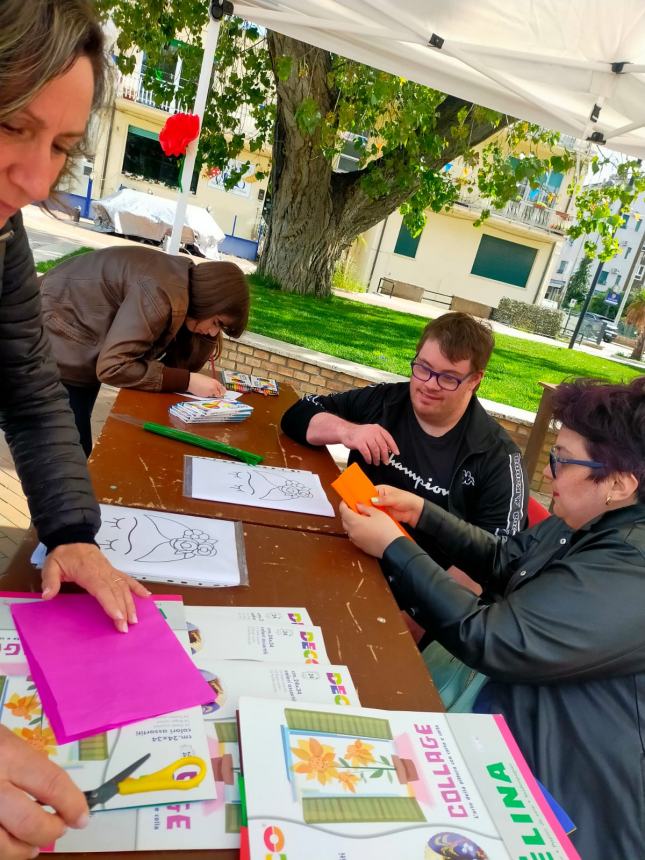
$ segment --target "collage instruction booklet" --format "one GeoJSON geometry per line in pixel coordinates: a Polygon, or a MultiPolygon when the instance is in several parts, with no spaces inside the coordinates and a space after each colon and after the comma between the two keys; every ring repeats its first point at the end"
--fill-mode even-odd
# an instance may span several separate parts
{"type": "Polygon", "coordinates": [[[394,858],[496,860],[581,860],[555,817],[522,756],[503,718],[498,715],[421,713],[354,708],[339,709],[242,697],[239,704],[239,726],[244,772],[250,860],[279,856],[312,860],[390,860],[394,858]]]}

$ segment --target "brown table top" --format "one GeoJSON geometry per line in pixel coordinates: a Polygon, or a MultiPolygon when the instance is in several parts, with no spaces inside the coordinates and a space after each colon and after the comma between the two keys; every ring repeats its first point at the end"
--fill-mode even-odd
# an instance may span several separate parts
{"type": "MultiPolygon", "coordinates": [[[[146,583],[156,593],[181,593],[185,603],[197,605],[306,606],[315,624],[322,628],[329,659],[348,666],[364,706],[403,710],[442,711],[443,707],[431,682],[420,654],[406,628],[386,582],[376,562],[359,551],[345,538],[304,531],[245,524],[244,533],[250,585],[246,587],[211,589],[176,587],[146,583]]],[[[36,539],[33,534],[23,544],[0,582],[0,590],[38,591],[39,581],[28,560],[36,539]]],[[[182,860],[187,856],[206,857],[216,853],[218,858],[238,858],[238,851],[162,853],[164,858],[182,860]]],[[[103,853],[105,859],[120,860],[159,856],[157,852],[103,853]]]]}
{"type": "Polygon", "coordinates": [[[93,449],[90,466],[95,491],[99,502],[139,507],[149,507],[187,514],[238,520],[248,523],[336,535],[344,534],[338,515],[338,497],[330,485],[340,472],[326,449],[302,446],[281,433],[280,424],[281,415],[298,397],[289,385],[281,384],[279,397],[245,394],[243,399],[255,408],[251,417],[237,424],[187,425],[169,417],[168,407],[182,399],[180,395],[152,393],[130,390],[121,391],[93,449]],[[334,518],[188,498],[183,495],[184,454],[220,458],[225,456],[144,431],[137,422],[149,421],[175,427],[264,456],[263,465],[308,470],[319,475],[322,485],[335,511],[334,518]]]}

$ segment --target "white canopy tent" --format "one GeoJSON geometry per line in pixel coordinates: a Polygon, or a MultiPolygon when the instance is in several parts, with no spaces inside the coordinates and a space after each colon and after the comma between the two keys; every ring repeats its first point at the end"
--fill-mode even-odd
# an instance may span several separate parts
{"type": "MultiPolygon", "coordinates": [[[[305,42],[495,110],[585,140],[589,139],[631,156],[645,159],[645,0],[446,0],[244,0],[234,3],[234,14],[305,42]]],[[[210,74],[213,59],[205,57],[204,74],[210,74]]]]}

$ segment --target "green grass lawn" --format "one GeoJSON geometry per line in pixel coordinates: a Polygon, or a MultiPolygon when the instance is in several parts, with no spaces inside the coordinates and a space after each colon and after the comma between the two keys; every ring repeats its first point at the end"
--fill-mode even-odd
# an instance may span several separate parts
{"type": "MultiPolygon", "coordinates": [[[[409,375],[409,363],[414,354],[415,345],[427,319],[351,301],[334,296],[325,300],[288,294],[263,286],[259,278],[251,276],[252,292],[250,331],[397,374],[409,375]]],[[[640,374],[636,369],[581,352],[564,349],[496,333],[496,346],[480,391],[481,396],[500,403],[536,411],[542,391],[539,381],[558,383],[565,379],[580,376],[601,378],[614,382],[626,382],[640,374]]]]}
{"type": "Polygon", "coordinates": [[[36,266],[36,271],[42,274],[46,272],[57,265],[73,257],[92,251],[94,249],[84,246],[72,251],[58,258],[39,262],[36,266]]]}
{"type": "MultiPolygon", "coordinates": [[[[368,305],[333,296],[324,300],[312,297],[283,293],[266,285],[260,277],[250,276],[252,296],[249,331],[393,373],[409,375],[409,364],[414,355],[416,342],[428,319],[368,305]]],[[[643,374],[636,369],[578,351],[567,350],[506,335],[495,334],[496,346],[480,391],[481,396],[496,402],[534,411],[538,408],[541,392],[540,381],[558,383],[565,379],[580,376],[601,378],[614,382],[624,382],[643,374]]],[[[38,263],[37,270],[43,272],[71,256],[87,252],[89,248],[81,248],[57,260],[38,263]]]]}

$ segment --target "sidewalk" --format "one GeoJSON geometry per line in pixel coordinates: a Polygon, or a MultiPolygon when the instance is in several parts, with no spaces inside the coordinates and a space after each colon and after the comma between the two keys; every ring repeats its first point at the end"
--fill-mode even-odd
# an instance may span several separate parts
{"type": "MultiPolygon", "coordinates": [[[[22,211],[25,225],[36,263],[46,260],[56,259],[78,248],[85,247],[96,249],[118,246],[131,246],[142,247],[140,243],[96,230],[91,220],[83,219],[75,223],[68,215],[58,212],[55,217],[36,206],[26,206],[22,211]]],[[[246,274],[255,271],[255,264],[245,259],[223,254],[220,259],[235,262],[246,274]]],[[[194,258],[198,263],[204,258],[194,258]]]]}

